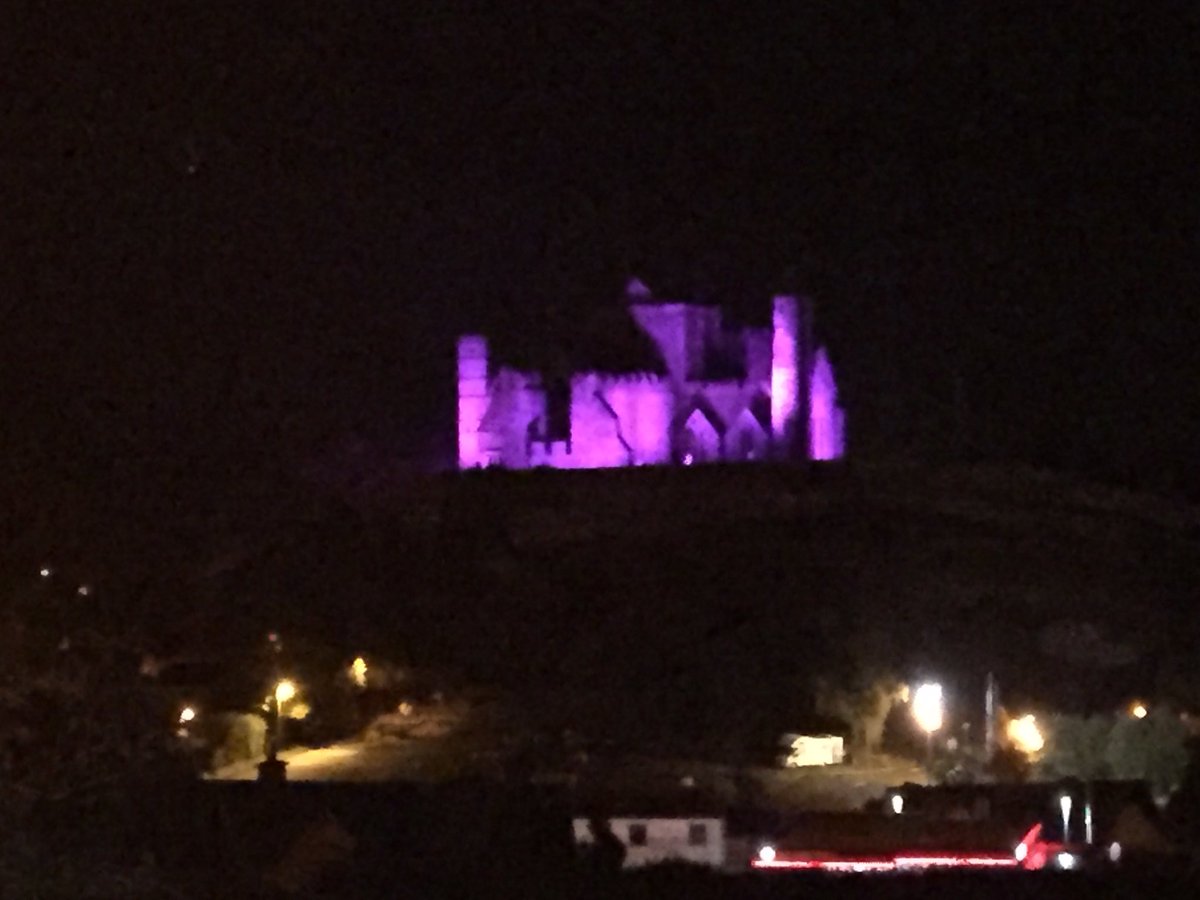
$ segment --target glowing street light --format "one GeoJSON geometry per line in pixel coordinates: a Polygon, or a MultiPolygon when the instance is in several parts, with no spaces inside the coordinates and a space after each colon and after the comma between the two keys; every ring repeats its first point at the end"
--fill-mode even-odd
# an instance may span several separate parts
{"type": "Polygon", "coordinates": [[[1035,718],[1031,713],[1021,717],[1009,720],[1007,727],[1007,735],[1011,743],[1020,751],[1031,756],[1039,752],[1044,748],[1045,742],[1035,718]]]}
{"type": "Polygon", "coordinates": [[[1137,719],[1144,719],[1148,714],[1148,709],[1142,702],[1135,702],[1130,709],[1130,714],[1137,719]]]}
{"type": "Polygon", "coordinates": [[[274,691],[275,702],[281,706],[295,697],[297,692],[295,684],[291,680],[283,679],[276,684],[274,691]]]}
{"type": "Polygon", "coordinates": [[[911,705],[912,713],[917,724],[926,734],[927,748],[927,756],[931,761],[933,757],[933,734],[942,728],[944,723],[944,701],[942,685],[935,683],[925,683],[916,688],[912,693],[911,705]]]}
{"type": "Polygon", "coordinates": [[[271,695],[268,696],[264,706],[268,716],[268,725],[266,739],[266,754],[268,764],[277,764],[278,751],[282,743],[282,732],[284,720],[283,712],[284,704],[294,699],[297,694],[297,688],[294,682],[289,679],[282,679],[277,682],[271,695]]]}
{"type": "Polygon", "coordinates": [[[934,683],[921,684],[912,694],[911,708],[914,719],[919,727],[926,733],[928,757],[933,758],[933,734],[942,728],[944,721],[944,703],[942,685],[934,683]]]}
{"type": "Polygon", "coordinates": [[[915,720],[920,728],[928,733],[936,732],[942,728],[944,721],[944,706],[943,691],[940,684],[932,683],[927,683],[918,687],[912,696],[912,712],[915,720]]]}
{"type": "Polygon", "coordinates": [[[361,688],[366,686],[368,666],[364,658],[360,656],[355,659],[351,665],[350,670],[350,675],[356,686],[361,688]]]}
{"type": "Polygon", "coordinates": [[[190,706],[186,706],[180,711],[178,719],[181,726],[184,726],[193,721],[196,717],[196,710],[190,706]]]}
{"type": "Polygon", "coordinates": [[[1069,829],[1070,817],[1072,806],[1072,799],[1070,795],[1064,794],[1060,799],[1060,806],[1062,815],[1063,827],[1063,844],[1069,843],[1069,829]]]}

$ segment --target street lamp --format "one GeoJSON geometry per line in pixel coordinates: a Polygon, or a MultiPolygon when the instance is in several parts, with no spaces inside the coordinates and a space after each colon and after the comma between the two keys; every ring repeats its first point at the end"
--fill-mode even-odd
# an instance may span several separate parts
{"type": "Polygon", "coordinates": [[[1064,794],[1060,799],[1060,806],[1062,815],[1063,827],[1063,841],[1064,845],[1069,843],[1069,829],[1070,817],[1072,806],[1072,797],[1068,794],[1064,794]]]}
{"type": "Polygon", "coordinates": [[[285,703],[295,698],[297,691],[295,683],[288,679],[281,679],[275,684],[272,694],[268,697],[267,704],[270,719],[268,723],[267,750],[267,758],[269,762],[275,762],[282,742],[283,716],[283,707],[285,703]]]}
{"type": "Polygon", "coordinates": [[[278,632],[272,630],[267,635],[274,684],[263,705],[264,710],[267,715],[267,732],[265,738],[265,760],[259,764],[259,781],[281,783],[286,780],[286,764],[277,758],[282,741],[283,718],[281,714],[283,704],[294,698],[297,692],[296,685],[291,680],[280,677],[280,662],[282,654],[282,642],[278,632]]]}
{"type": "Polygon", "coordinates": [[[1021,717],[1009,720],[1007,727],[1007,735],[1011,743],[1022,752],[1030,756],[1038,753],[1044,748],[1045,742],[1035,718],[1031,713],[1021,717]]]}
{"type": "Polygon", "coordinates": [[[282,704],[293,699],[296,695],[296,688],[294,682],[287,679],[283,679],[278,682],[275,687],[274,694],[275,700],[278,707],[282,707],[282,704]]]}
{"type": "Polygon", "coordinates": [[[368,666],[364,658],[359,655],[352,663],[350,669],[350,677],[356,686],[362,688],[366,687],[367,679],[368,666]]]}
{"type": "Polygon", "coordinates": [[[944,721],[944,703],[942,685],[935,683],[921,684],[913,693],[911,705],[913,717],[917,724],[926,734],[928,756],[932,761],[933,751],[933,734],[942,728],[944,721]]]}

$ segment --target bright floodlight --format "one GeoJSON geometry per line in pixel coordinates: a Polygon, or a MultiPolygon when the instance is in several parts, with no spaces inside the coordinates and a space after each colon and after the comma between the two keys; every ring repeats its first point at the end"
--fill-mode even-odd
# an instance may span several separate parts
{"type": "Polygon", "coordinates": [[[1016,748],[1027,755],[1035,754],[1042,750],[1045,743],[1035,718],[1031,713],[1009,721],[1007,727],[1007,735],[1009,739],[1016,748]]]}
{"type": "Polygon", "coordinates": [[[1063,840],[1064,844],[1069,842],[1069,828],[1072,805],[1072,799],[1070,795],[1064,794],[1060,799],[1060,806],[1062,814],[1063,828],[1063,840]]]}
{"type": "Polygon", "coordinates": [[[774,861],[776,857],[776,850],[770,845],[765,845],[760,848],[758,856],[761,861],[769,863],[774,861]]]}
{"type": "Polygon", "coordinates": [[[357,687],[365,687],[367,682],[367,675],[368,667],[364,658],[360,656],[355,659],[351,666],[351,677],[357,687]]]}
{"type": "Polygon", "coordinates": [[[904,800],[902,795],[897,793],[891,796],[891,807],[894,814],[899,815],[903,813],[904,800]]]}
{"type": "Polygon", "coordinates": [[[280,681],[275,688],[274,694],[276,702],[280,704],[284,703],[292,699],[296,696],[296,689],[295,684],[291,681],[286,679],[280,681]]]}
{"type": "Polygon", "coordinates": [[[944,705],[942,688],[940,684],[928,683],[920,686],[913,692],[911,705],[914,718],[919,727],[929,735],[941,729],[944,719],[944,705]]]}
{"type": "Polygon", "coordinates": [[[42,567],[39,571],[40,576],[43,578],[48,578],[52,575],[52,570],[48,567],[42,567]]]}
{"type": "Polygon", "coordinates": [[[1147,707],[1143,704],[1139,702],[1134,704],[1131,709],[1131,714],[1138,719],[1142,719],[1146,717],[1148,713],[1147,707]]]}
{"type": "Polygon", "coordinates": [[[196,712],[194,708],[190,706],[186,706],[181,711],[179,715],[179,720],[180,724],[185,724],[194,720],[196,716],[196,712]]]}

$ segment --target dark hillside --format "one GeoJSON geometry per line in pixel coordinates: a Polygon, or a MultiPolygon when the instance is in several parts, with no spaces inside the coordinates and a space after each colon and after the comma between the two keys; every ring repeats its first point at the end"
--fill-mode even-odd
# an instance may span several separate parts
{"type": "Polygon", "coordinates": [[[1200,644],[1191,609],[1200,570],[1200,515],[1190,508],[1023,471],[872,466],[843,469],[759,468],[590,472],[475,473],[417,483],[390,511],[312,522],[242,571],[225,575],[230,593],[251,582],[285,626],[424,664],[454,667],[475,680],[501,685],[598,724],[607,716],[637,724],[641,734],[771,729],[805,712],[812,677],[843,671],[856,647],[868,643],[875,661],[905,677],[932,671],[974,704],[988,669],[996,671],[1011,698],[1078,708],[1123,702],[1132,692],[1149,692],[1200,644]]]}

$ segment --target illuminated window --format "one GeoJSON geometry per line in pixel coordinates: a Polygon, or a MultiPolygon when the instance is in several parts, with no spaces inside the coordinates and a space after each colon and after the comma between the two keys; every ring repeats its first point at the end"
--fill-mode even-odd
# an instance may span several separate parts
{"type": "Polygon", "coordinates": [[[629,825],[629,844],[632,846],[645,846],[647,842],[647,832],[646,825],[641,823],[637,823],[629,825]]]}
{"type": "Polygon", "coordinates": [[[690,823],[688,833],[688,842],[689,846],[705,846],[707,843],[707,825],[704,823],[690,823]]]}

